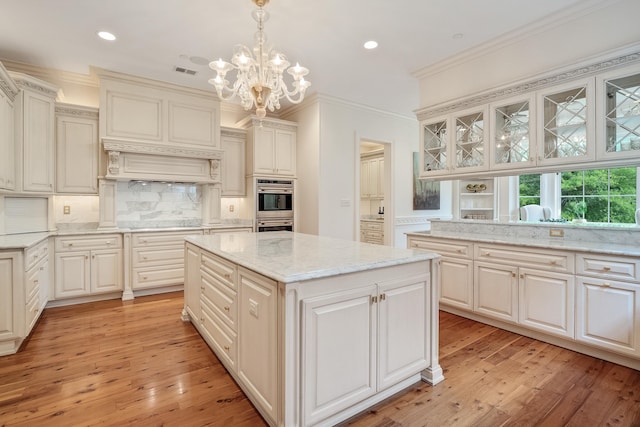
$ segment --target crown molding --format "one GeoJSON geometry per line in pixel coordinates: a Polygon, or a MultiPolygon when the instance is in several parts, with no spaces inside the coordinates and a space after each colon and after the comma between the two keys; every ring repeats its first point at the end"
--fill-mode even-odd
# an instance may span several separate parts
{"type": "Polygon", "coordinates": [[[220,130],[221,136],[236,137],[245,138],[247,133],[246,129],[234,128],[221,126],[220,130]]]}
{"type": "Polygon", "coordinates": [[[61,115],[66,116],[86,118],[93,119],[99,119],[99,109],[94,107],[90,107],[64,103],[56,103],[55,107],[55,111],[56,115],[61,115]]]}
{"type": "Polygon", "coordinates": [[[348,108],[359,111],[364,111],[385,116],[403,119],[406,120],[415,121],[415,117],[410,116],[384,110],[334,96],[317,92],[312,93],[309,97],[305,97],[304,101],[299,104],[296,104],[281,111],[280,116],[285,117],[285,118],[316,104],[331,104],[348,108]]]}
{"type": "Polygon", "coordinates": [[[53,98],[57,98],[59,92],[59,88],[49,83],[34,77],[18,72],[9,71],[10,76],[16,84],[17,87],[21,89],[27,88],[33,91],[38,92],[46,96],[53,98]]]}
{"type": "Polygon", "coordinates": [[[96,74],[83,74],[47,68],[10,60],[2,59],[2,63],[10,70],[30,75],[36,77],[45,81],[55,79],[56,81],[91,87],[99,87],[99,81],[95,75],[96,74]]]}
{"type": "Polygon", "coordinates": [[[271,128],[281,129],[295,132],[297,129],[297,123],[289,121],[267,117],[261,119],[254,115],[250,115],[239,121],[235,124],[240,128],[245,129],[251,127],[259,127],[266,124],[271,128]]]}
{"type": "Polygon", "coordinates": [[[578,3],[533,22],[518,29],[501,35],[484,43],[480,46],[476,46],[431,65],[414,71],[411,75],[420,80],[435,74],[440,74],[447,70],[504,48],[553,29],[586,15],[610,6],[623,0],[583,0],[578,3]]]}
{"type": "MultiPolygon", "coordinates": [[[[591,76],[595,74],[632,63],[640,62],[640,50],[620,56],[606,58],[603,54],[600,61],[583,64],[576,68],[560,70],[507,86],[449,102],[416,110],[417,120],[423,120],[491,102],[505,98],[538,90],[543,88],[584,77],[591,76]]],[[[633,45],[637,50],[640,46],[633,45]]]]}
{"type": "Polygon", "coordinates": [[[0,90],[13,102],[15,98],[19,92],[19,89],[12,78],[7,70],[0,61],[0,90]]]}

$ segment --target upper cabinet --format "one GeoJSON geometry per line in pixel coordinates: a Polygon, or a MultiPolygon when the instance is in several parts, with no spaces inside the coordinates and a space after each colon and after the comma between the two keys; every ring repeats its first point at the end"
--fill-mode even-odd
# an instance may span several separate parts
{"type": "Polygon", "coordinates": [[[50,193],[54,192],[55,150],[55,102],[58,89],[45,82],[20,73],[10,73],[20,90],[15,102],[15,131],[16,166],[20,169],[16,175],[20,184],[17,188],[25,192],[50,193]]]}
{"type": "Polygon", "coordinates": [[[224,153],[221,164],[222,196],[231,197],[242,197],[246,196],[245,179],[245,161],[246,131],[241,129],[228,128],[224,127],[221,130],[221,147],[224,153]]]}
{"type": "Polygon", "coordinates": [[[553,76],[548,76],[448,104],[422,110],[417,113],[421,126],[421,141],[420,178],[444,179],[549,172],[583,168],[614,167],[637,164],[640,159],[640,65],[637,54],[599,63],[553,76]]]}
{"type": "Polygon", "coordinates": [[[421,165],[421,176],[428,177],[441,175],[462,174],[475,171],[484,171],[489,169],[489,161],[487,145],[487,107],[480,107],[433,119],[422,124],[421,141],[422,148],[421,165]]]}
{"type": "Polygon", "coordinates": [[[15,152],[14,129],[14,101],[19,92],[17,87],[2,64],[0,62],[0,189],[5,190],[14,190],[16,185],[15,178],[15,152]]]}
{"type": "Polygon", "coordinates": [[[604,160],[611,159],[617,159],[640,156],[640,65],[621,70],[617,70],[598,76],[597,80],[598,116],[602,122],[598,134],[598,139],[604,143],[598,145],[597,157],[604,160]]]}
{"type": "Polygon", "coordinates": [[[66,104],[56,104],[56,192],[63,193],[98,194],[98,156],[99,152],[98,133],[98,112],[97,108],[84,107],[66,104]]]}
{"type": "Polygon", "coordinates": [[[360,173],[361,175],[360,184],[361,199],[384,199],[384,161],[383,150],[379,150],[372,153],[361,154],[361,164],[360,173]]]}
{"type": "Polygon", "coordinates": [[[100,70],[100,137],[103,139],[144,142],[164,146],[207,149],[218,148],[220,131],[219,102],[214,94],[207,92],[102,70],[100,70]]]}
{"type": "Polygon", "coordinates": [[[254,117],[250,117],[241,122],[247,129],[247,146],[246,167],[248,175],[296,177],[296,133],[297,125],[292,122],[274,119],[258,119],[254,117]]]}

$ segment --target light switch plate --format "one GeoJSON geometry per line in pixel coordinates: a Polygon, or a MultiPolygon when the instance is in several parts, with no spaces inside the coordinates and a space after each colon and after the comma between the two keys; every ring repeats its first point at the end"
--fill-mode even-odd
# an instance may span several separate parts
{"type": "Polygon", "coordinates": [[[66,214],[70,214],[70,206],[68,205],[64,205],[63,210],[63,214],[68,215],[66,214]]]}

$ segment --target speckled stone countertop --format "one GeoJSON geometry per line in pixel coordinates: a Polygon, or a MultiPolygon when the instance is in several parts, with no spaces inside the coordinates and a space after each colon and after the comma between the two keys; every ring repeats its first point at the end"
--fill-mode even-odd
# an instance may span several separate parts
{"type": "Polygon", "coordinates": [[[438,258],[436,254],[414,250],[404,249],[299,233],[285,232],[266,232],[264,233],[231,233],[218,235],[188,236],[186,240],[209,252],[220,256],[232,262],[283,283],[290,283],[391,266],[438,258]]]}
{"type": "Polygon", "coordinates": [[[588,227],[570,224],[503,223],[488,221],[484,222],[444,221],[432,221],[430,231],[410,232],[406,236],[426,236],[489,243],[523,246],[528,247],[608,254],[640,257],[640,227],[629,226],[625,227],[588,227]],[[550,229],[562,231],[562,237],[550,237],[550,229]]]}

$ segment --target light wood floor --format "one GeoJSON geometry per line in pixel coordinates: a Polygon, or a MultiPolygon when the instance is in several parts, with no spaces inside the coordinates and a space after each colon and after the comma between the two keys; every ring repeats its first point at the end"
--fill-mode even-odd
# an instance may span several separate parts
{"type": "MultiPolygon", "coordinates": [[[[178,426],[265,426],[264,422],[190,324],[181,322],[182,293],[173,293],[139,298],[132,302],[115,300],[46,310],[28,342],[18,354],[0,358],[0,426],[95,426],[99,425],[178,426]]],[[[446,380],[435,387],[420,383],[389,399],[372,409],[344,423],[355,426],[492,426],[509,425],[640,426],[640,372],[576,353],[446,313],[441,313],[441,364],[445,371],[446,380]]]]}

